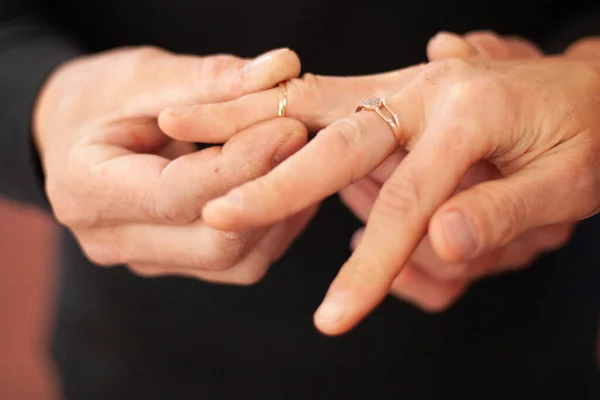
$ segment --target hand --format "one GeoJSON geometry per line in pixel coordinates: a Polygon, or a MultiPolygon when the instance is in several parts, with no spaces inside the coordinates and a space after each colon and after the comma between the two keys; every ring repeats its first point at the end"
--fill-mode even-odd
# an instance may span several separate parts
{"type": "MultiPolygon", "coordinates": [[[[524,233],[508,244],[500,248],[493,249],[475,259],[459,263],[447,263],[435,253],[427,234],[422,240],[400,274],[396,278],[391,287],[390,293],[429,312],[439,312],[449,307],[463,294],[471,283],[481,277],[525,268],[542,253],[559,248],[567,242],[571,235],[574,224],[570,223],[532,229],[524,233]]],[[[543,53],[532,44],[522,39],[500,37],[490,32],[474,32],[464,36],[463,43],[453,36],[432,41],[428,51],[430,62],[465,55],[470,56],[473,52],[466,44],[473,46],[478,53],[496,59],[540,57],[543,53]]],[[[406,151],[399,151],[390,157],[380,166],[368,176],[342,190],[340,196],[344,203],[365,223],[381,188],[406,155],[406,151]]],[[[459,191],[489,180],[501,178],[496,168],[488,162],[481,162],[472,167],[459,184],[459,191]]],[[[351,247],[355,249],[363,233],[362,227],[353,237],[351,247]]]]}
{"type": "MultiPolygon", "coordinates": [[[[572,222],[596,214],[600,201],[597,155],[600,150],[600,113],[600,67],[593,57],[576,57],[571,52],[564,56],[513,60],[493,60],[480,55],[464,60],[445,60],[417,68],[414,78],[394,95],[388,96],[388,104],[399,113],[403,145],[411,152],[382,188],[372,211],[361,243],[337,276],[315,318],[317,326],[326,334],[341,334],[356,324],[381,301],[426,232],[436,253],[446,262],[456,263],[474,259],[492,249],[504,246],[527,230],[545,226],[572,222]],[[486,182],[452,196],[466,171],[480,160],[488,160],[499,170],[503,178],[486,182]]],[[[386,159],[396,146],[395,139],[386,123],[373,112],[361,112],[340,120],[321,131],[307,146],[266,176],[236,188],[227,195],[208,204],[202,213],[206,222],[218,228],[235,230],[277,221],[306,207],[367,175],[386,159]]],[[[319,100],[331,88],[316,87],[310,98],[319,100]]],[[[305,108],[327,114],[327,107],[309,103],[305,108]]],[[[309,113],[309,121],[319,120],[309,113]]]]}
{"type": "MultiPolygon", "coordinates": [[[[437,255],[427,235],[421,241],[401,272],[391,285],[390,294],[415,305],[428,312],[439,312],[447,308],[463,295],[470,284],[481,277],[523,269],[530,265],[540,254],[560,248],[570,239],[574,226],[573,222],[532,229],[522,234],[504,246],[490,250],[474,259],[458,263],[446,262],[437,255]]],[[[381,188],[403,159],[407,153],[400,151],[390,157],[374,171],[366,177],[340,191],[341,200],[366,224],[369,215],[381,188]]],[[[486,181],[500,178],[497,169],[487,162],[481,162],[472,167],[459,184],[458,191],[462,191],[486,181]]],[[[362,227],[353,236],[351,243],[352,250],[356,248],[364,231],[362,227]]]]}
{"type": "MultiPolygon", "coordinates": [[[[297,56],[287,49],[272,52],[252,61],[230,56],[195,57],[175,55],[161,50],[144,48],[119,50],[75,60],[59,68],[48,80],[38,100],[34,118],[35,141],[45,170],[48,196],[58,220],[71,229],[89,258],[94,262],[105,265],[128,264],[134,272],[144,276],[167,275],[183,275],[214,281],[245,284],[254,282],[262,276],[270,263],[282,253],[311,217],[314,207],[287,219],[263,228],[237,233],[220,232],[204,224],[198,217],[205,202],[224,193],[229,189],[263,174],[304,145],[306,141],[306,129],[301,123],[286,118],[270,121],[247,128],[223,146],[197,151],[194,145],[173,140],[160,131],[156,118],[165,107],[171,107],[173,112],[181,112],[183,107],[201,103],[231,100],[248,93],[273,87],[279,81],[297,76],[300,68],[297,56]]],[[[204,142],[214,142],[208,135],[198,139],[204,142]]]]}

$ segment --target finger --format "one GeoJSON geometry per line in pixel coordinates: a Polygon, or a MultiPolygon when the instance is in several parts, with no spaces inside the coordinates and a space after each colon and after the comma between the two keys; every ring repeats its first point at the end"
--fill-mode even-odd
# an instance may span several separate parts
{"type": "MultiPolygon", "coordinates": [[[[382,163],[393,151],[396,146],[395,137],[387,123],[374,112],[358,112],[349,117],[337,121],[323,130],[300,151],[269,174],[239,187],[233,190],[223,197],[208,203],[203,211],[203,218],[209,224],[221,230],[239,230],[273,223],[284,219],[335,193],[369,173],[382,163]]],[[[388,101],[394,110],[403,110],[399,118],[408,148],[420,131],[424,116],[420,101],[423,97],[421,85],[410,85],[388,101]]]]}
{"type": "Polygon", "coordinates": [[[364,233],[364,228],[359,228],[352,236],[351,238],[350,245],[351,250],[354,251],[360,242],[364,233]]]}
{"type": "Polygon", "coordinates": [[[588,37],[576,41],[567,48],[564,53],[567,57],[575,59],[584,60],[597,60],[600,56],[600,51],[597,50],[600,46],[600,37],[588,37]]]}
{"type": "Polygon", "coordinates": [[[436,61],[451,58],[462,58],[466,59],[480,55],[478,49],[468,42],[462,37],[456,34],[447,32],[441,32],[429,40],[427,47],[427,56],[430,61],[436,61]]]}
{"type": "Polygon", "coordinates": [[[307,226],[318,210],[318,206],[313,206],[288,220],[289,221],[287,230],[284,234],[279,247],[275,253],[272,261],[278,261],[288,249],[293,241],[298,237],[307,226]]]}
{"type": "Polygon", "coordinates": [[[382,183],[386,181],[407,154],[404,150],[400,150],[389,157],[378,167],[366,177],[340,190],[339,195],[342,201],[363,223],[367,222],[369,214],[377,197],[382,183]]]}
{"type": "Polygon", "coordinates": [[[412,255],[410,262],[429,276],[440,281],[452,281],[471,280],[492,274],[518,269],[526,266],[542,251],[531,238],[522,236],[505,246],[481,255],[474,260],[456,263],[451,263],[440,259],[426,236],[412,255]]]}
{"type": "MultiPolygon", "coordinates": [[[[418,142],[396,171],[384,185],[372,210],[361,242],[332,284],[321,306],[315,314],[315,322],[320,330],[331,335],[343,333],[355,325],[383,299],[391,284],[426,232],[427,224],[436,209],[453,194],[468,168],[484,155],[487,139],[477,133],[483,131],[482,120],[467,117],[452,119],[448,113],[455,114],[453,108],[440,106],[439,113],[431,116],[425,131],[420,137],[418,142]],[[456,141],[457,136],[465,140],[456,141]],[[442,165],[438,160],[445,160],[442,165]]],[[[394,104],[395,97],[389,103],[394,104]]]]}
{"type": "MultiPolygon", "coordinates": [[[[463,190],[485,181],[494,179],[498,179],[502,177],[496,166],[487,161],[481,161],[471,166],[459,184],[459,189],[463,190]]],[[[407,153],[401,150],[386,159],[379,167],[369,174],[369,177],[375,184],[380,186],[386,182],[401,162],[405,157],[407,153]]]]}
{"type": "Polygon", "coordinates": [[[544,251],[551,251],[559,249],[569,241],[575,228],[575,223],[563,223],[561,224],[557,224],[545,226],[528,231],[524,234],[531,238],[536,247],[544,251]]]}
{"type": "Polygon", "coordinates": [[[403,161],[407,154],[406,150],[400,149],[390,156],[373,171],[368,176],[376,183],[382,184],[389,179],[392,174],[397,168],[399,164],[403,161]]]}
{"type": "Polygon", "coordinates": [[[438,280],[444,280],[448,281],[466,279],[470,280],[484,276],[520,269],[526,267],[534,261],[536,257],[545,252],[557,249],[565,244],[570,237],[573,229],[572,224],[559,224],[537,228],[527,231],[503,247],[494,249],[487,253],[480,255],[474,260],[456,263],[450,263],[443,260],[438,256],[427,235],[416,249],[411,258],[411,262],[428,275],[438,280]]]}
{"type": "Polygon", "coordinates": [[[339,194],[341,200],[363,223],[367,222],[371,210],[379,192],[380,186],[375,183],[371,178],[366,177],[353,184],[348,186],[340,191],[339,194]]]}
{"type": "Polygon", "coordinates": [[[467,262],[463,263],[448,263],[438,257],[435,251],[432,247],[428,236],[425,236],[419,244],[411,256],[410,263],[422,271],[429,276],[439,281],[448,281],[463,280],[470,278],[469,269],[475,266],[467,262]]]}
{"type": "Polygon", "coordinates": [[[554,154],[539,158],[520,171],[503,179],[483,183],[453,197],[440,208],[432,219],[429,228],[432,244],[442,259],[454,262],[472,259],[492,249],[505,245],[524,232],[532,228],[577,220],[596,213],[598,209],[597,185],[594,178],[581,178],[581,174],[585,174],[587,161],[579,155],[573,156],[567,151],[558,148],[554,154]],[[572,182],[574,175],[583,180],[577,185],[569,184],[561,185],[560,182],[572,182]]]}
{"type": "Polygon", "coordinates": [[[399,298],[415,305],[425,311],[434,313],[443,311],[449,307],[465,293],[469,284],[469,280],[454,281],[450,282],[446,281],[441,281],[431,277],[410,263],[408,263],[392,284],[390,291],[391,294],[399,298]]]}
{"type": "Polygon", "coordinates": [[[468,33],[463,36],[445,32],[440,33],[431,39],[426,50],[430,61],[441,60],[451,58],[469,58],[477,56],[484,56],[493,59],[501,60],[515,58],[530,58],[539,57],[543,55],[540,49],[531,42],[525,39],[517,37],[503,37],[493,32],[487,31],[477,31],[468,33]]]}
{"type": "Polygon", "coordinates": [[[125,225],[117,227],[95,229],[76,233],[86,255],[94,262],[105,265],[127,264],[137,273],[143,276],[187,276],[209,281],[244,285],[256,283],[262,278],[268,267],[281,253],[302,230],[314,214],[315,207],[267,229],[252,232],[232,233],[219,232],[200,223],[183,226],[137,225],[125,225]]]}
{"type": "Polygon", "coordinates": [[[521,37],[513,36],[506,36],[502,39],[504,39],[510,48],[511,50],[511,56],[514,58],[533,58],[542,57],[544,54],[542,50],[536,45],[532,42],[528,40],[521,37]]]}
{"type": "Polygon", "coordinates": [[[127,110],[135,114],[142,114],[156,116],[166,107],[189,106],[200,103],[219,102],[230,100],[243,95],[275,86],[278,82],[297,77],[300,71],[300,62],[297,55],[289,49],[278,49],[264,54],[252,60],[243,59],[229,55],[221,55],[201,57],[186,55],[177,55],[161,50],[144,48],[137,51],[128,53],[122,60],[123,68],[126,73],[122,74],[123,84],[129,96],[121,96],[126,100],[127,110]]]}
{"type": "Polygon", "coordinates": [[[543,55],[540,49],[531,42],[525,39],[516,36],[508,37],[503,37],[491,31],[476,31],[465,34],[463,39],[477,49],[478,53],[492,59],[501,60],[520,58],[535,58],[543,55]]]}
{"type": "MultiPolygon", "coordinates": [[[[440,263],[439,259],[435,257],[435,253],[429,247],[428,241],[424,239],[402,271],[394,280],[390,289],[390,293],[401,299],[414,304],[428,312],[438,312],[447,308],[459,297],[464,293],[470,281],[470,277],[463,270],[459,271],[455,268],[436,268],[440,263]],[[452,277],[443,275],[445,271],[450,272],[452,277]],[[425,267],[419,263],[423,261],[426,262],[425,267]],[[428,272],[433,270],[434,276],[428,272]],[[421,257],[417,257],[419,250],[421,257]],[[440,279],[440,269],[442,275],[440,279]]],[[[365,230],[361,228],[354,233],[351,240],[351,249],[354,250],[360,242],[365,230]]]]}
{"type": "MultiPolygon", "coordinates": [[[[300,79],[294,79],[286,82],[287,101],[288,105],[286,115],[304,123],[310,131],[316,131],[352,113],[360,102],[369,97],[376,96],[384,97],[397,91],[406,85],[417,75],[421,66],[386,73],[362,77],[327,77],[308,74],[300,79]]],[[[200,104],[181,113],[166,110],[159,117],[160,128],[168,135],[178,140],[196,142],[220,143],[225,141],[240,131],[257,123],[278,117],[279,88],[251,94],[229,102],[210,104],[200,104]]]]}
{"type": "Polygon", "coordinates": [[[120,147],[112,147],[99,143],[78,148],[72,168],[91,172],[84,175],[85,181],[80,184],[73,182],[77,195],[89,200],[85,214],[73,214],[68,202],[56,205],[57,216],[62,214],[63,222],[73,227],[91,226],[100,223],[107,225],[122,221],[141,222],[186,223],[194,220],[198,217],[205,202],[224,193],[234,187],[264,174],[306,144],[307,134],[305,127],[297,121],[289,119],[277,119],[251,127],[230,140],[223,148],[213,147],[184,156],[171,161],[157,156],[131,153],[120,147]]]}
{"type": "Polygon", "coordinates": [[[186,225],[127,224],[110,227],[77,230],[75,234],[86,256],[94,263],[108,266],[126,264],[131,265],[150,264],[171,266],[181,270],[190,269],[201,271],[226,271],[239,262],[248,252],[268,232],[266,228],[258,230],[234,233],[217,231],[199,222],[186,225]]]}
{"type": "MultiPolygon", "coordinates": [[[[566,244],[571,236],[573,228],[573,224],[557,224],[529,230],[518,237],[502,248],[495,250],[496,255],[492,262],[488,261],[487,263],[478,262],[474,262],[475,268],[469,268],[470,276],[473,278],[518,270],[528,267],[538,257],[542,254],[559,248],[566,244]]],[[[485,254],[478,258],[486,258],[485,254]]]]}

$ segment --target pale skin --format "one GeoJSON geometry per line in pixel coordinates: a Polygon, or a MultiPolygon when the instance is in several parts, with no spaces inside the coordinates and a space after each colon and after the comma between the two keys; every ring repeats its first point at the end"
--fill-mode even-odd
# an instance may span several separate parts
{"type": "Polygon", "coordinates": [[[272,87],[280,81],[298,76],[300,65],[296,54],[286,49],[271,52],[253,61],[230,56],[197,57],[176,55],[155,48],[134,48],[117,50],[72,61],[58,69],[48,80],[39,98],[34,115],[34,137],[45,172],[47,193],[57,219],[73,232],[87,256],[98,265],[127,264],[135,273],[145,276],[182,275],[210,281],[237,284],[251,284],[260,279],[270,264],[283,253],[309,220],[316,207],[310,207],[283,221],[238,233],[222,232],[209,227],[197,218],[205,202],[226,193],[230,189],[267,172],[306,143],[307,133],[303,124],[291,119],[268,121],[242,131],[223,146],[198,151],[190,144],[173,140],[161,132],[155,119],[164,108],[231,100],[248,93],[272,87]]]}
{"type": "MultiPolygon", "coordinates": [[[[205,224],[198,218],[205,203],[224,194],[230,189],[264,174],[303,146],[307,139],[307,130],[301,122],[293,119],[269,120],[235,132],[223,147],[213,147],[198,152],[190,143],[173,139],[160,131],[157,118],[163,109],[168,114],[185,110],[188,105],[228,101],[275,86],[279,82],[297,77],[300,70],[299,58],[288,49],[274,50],[252,61],[225,55],[202,57],[175,55],[156,48],[127,48],[76,59],[62,66],[50,76],[39,96],[34,115],[34,140],[44,168],[48,196],[57,220],[72,231],[86,254],[96,264],[109,266],[124,264],[141,276],[179,275],[228,284],[252,284],[259,280],[274,261],[279,258],[302,230],[316,210],[316,206],[308,207],[292,217],[269,225],[234,233],[219,231],[205,224]]],[[[208,143],[223,143],[222,134],[204,130],[196,141],[208,143]]]]}
{"type": "MultiPolygon", "coordinates": [[[[38,102],[35,118],[35,139],[45,167],[49,196],[59,220],[73,231],[90,258],[97,263],[108,265],[126,263],[137,273],[144,276],[181,275],[218,282],[248,284],[259,280],[272,261],[281,255],[310,218],[316,207],[309,207],[298,215],[267,227],[230,234],[211,229],[196,219],[205,202],[225,193],[229,189],[263,174],[301,147],[305,141],[306,129],[295,120],[266,121],[240,130],[245,121],[234,118],[235,127],[216,125],[220,119],[213,118],[190,138],[184,133],[171,134],[182,141],[170,140],[157,129],[155,119],[163,107],[193,115],[204,108],[189,110],[178,108],[185,105],[221,102],[270,87],[279,81],[297,76],[299,69],[297,57],[287,50],[263,59],[252,80],[242,69],[248,62],[231,57],[179,57],[154,49],[130,49],[77,60],[63,67],[50,78],[38,102]],[[217,148],[196,153],[185,141],[221,142],[233,137],[222,150],[217,148]],[[102,71],[118,69],[121,80],[107,81],[102,71]],[[274,143],[281,143],[288,138],[282,155],[275,156],[274,143]],[[174,171],[168,177],[156,180],[157,171],[174,171]],[[189,188],[189,182],[203,181],[203,188],[189,188]],[[78,95],[76,106],[67,102],[74,92],[78,95]],[[123,76],[123,65],[130,74],[123,76]],[[117,110],[116,99],[122,99],[117,110]],[[157,155],[149,157],[140,153],[157,155]]],[[[431,310],[443,308],[461,293],[465,285],[431,279],[421,272],[394,281],[392,292],[431,310]]],[[[353,106],[367,95],[405,86],[421,66],[380,76],[361,79],[336,79],[332,95],[345,88],[353,106]]],[[[505,46],[498,46],[498,40],[480,39],[479,46],[439,46],[430,45],[430,56],[434,59],[472,56],[477,50],[497,58],[533,56],[530,46],[514,40],[503,40],[505,46]]],[[[161,114],[161,128],[170,133],[190,125],[170,118],[172,110],[161,114]]],[[[328,115],[318,122],[304,117],[311,130],[327,124],[328,115]]],[[[569,231],[565,234],[545,234],[552,243],[565,241],[569,231]]],[[[342,104],[336,111],[339,119],[346,113],[342,104]]],[[[436,255],[430,248],[425,254],[436,255]]],[[[268,108],[263,105],[258,114],[268,108]]]]}
{"type": "MultiPolygon", "coordinates": [[[[372,96],[386,97],[390,106],[398,112],[402,128],[402,145],[410,152],[384,183],[369,214],[365,231],[352,256],[340,271],[315,315],[315,323],[322,332],[333,335],[344,333],[357,324],[384,298],[426,233],[432,249],[442,262],[454,264],[473,261],[537,230],[558,229],[560,239],[541,244],[541,249],[553,248],[567,239],[573,223],[597,213],[600,202],[600,168],[597,161],[600,148],[600,46],[597,40],[589,39],[574,44],[565,54],[554,57],[493,58],[474,53],[462,59],[445,60],[368,79],[311,77],[288,83],[289,116],[300,120],[312,130],[320,130],[314,140],[265,176],[240,186],[221,198],[208,203],[203,212],[204,222],[218,229],[234,231],[262,226],[289,217],[367,176],[389,156],[395,147],[394,138],[389,128],[375,113],[363,112],[350,115],[357,102],[372,96]],[[484,159],[500,172],[500,179],[485,181],[454,195],[467,171],[484,159]]],[[[166,133],[183,140],[193,140],[195,121],[203,120],[203,129],[213,131],[206,115],[215,115],[214,125],[224,136],[272,117],[277,104],[277,92],[273,90],[247,96],[232,102],[198,107],[184,115],[161,114],[161,125],[166,133]],[[226,115],[236,121],[224,123],[226,115]]]]}
{"type": "MultiPolygon", "coordinates": [[[[561,247],[568,240],[572,232],[573,224],[560,224],[531,230],[518,237],[506,245],[490,251],[474,259],[459,263],[448,262],[440,258],[433,249],[427,235],[421,241],[402,271],[391,285],[392,294],[427,311],[434,312],[446,309],[466,291],[470,283],[483,276],[525,268],[540,254],[561,247]]],[[[452,35],[442,35],[430,44],[428,51],[430,59],[439,59],[450,51],[461,54],[467,54],[474,51],[497,59],[539,57],[542,53],[532,44],[521,39],[509,38],[502,38],[490,32],[476,32],[465,35],[464,40],[475,49],[471,49],[452,35]]],[[[365,223],[382,186],[406,155],[406,151],[400,151],[386,159],[384,163],[368,176],[340,191],[341,200],[365,223]]],[[[459,190],[463,190],[481,182],[499,177],[498,171],[488,163],[480,163],[469,170],[459,185],[459,190]]],[[[351,245],[354,250],[362,236],[362,228],[353,237],[351,245]]]]}

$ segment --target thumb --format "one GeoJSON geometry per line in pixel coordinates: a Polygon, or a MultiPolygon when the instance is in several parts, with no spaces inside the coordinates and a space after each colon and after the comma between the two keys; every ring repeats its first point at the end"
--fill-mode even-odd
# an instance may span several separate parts
{"type": "Polygon", "coordinates": [[[537,227],[575,221],[595,214],[599,208],[597,179],[579,157],[561,158],[549,156],[537,160],[525,168],[505,178],[482,183],[460,193],[451,198],[438,209],[429,223],[429,235],[432,246],[443,261],[456,263],[471,260],[494,249],[505,245],[526,231],[537,227]]]}

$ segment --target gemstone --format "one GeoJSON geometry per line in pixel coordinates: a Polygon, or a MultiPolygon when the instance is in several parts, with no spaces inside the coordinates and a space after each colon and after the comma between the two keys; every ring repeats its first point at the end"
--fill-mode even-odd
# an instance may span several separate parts
{"type": "Polygon", "coordinates": [[[370,98],[364,101],[362,104],[363,107],[379,107],[383,106],[383,101],[379,98],[378,98],[372,97],[374,98],[370,98]]]}

